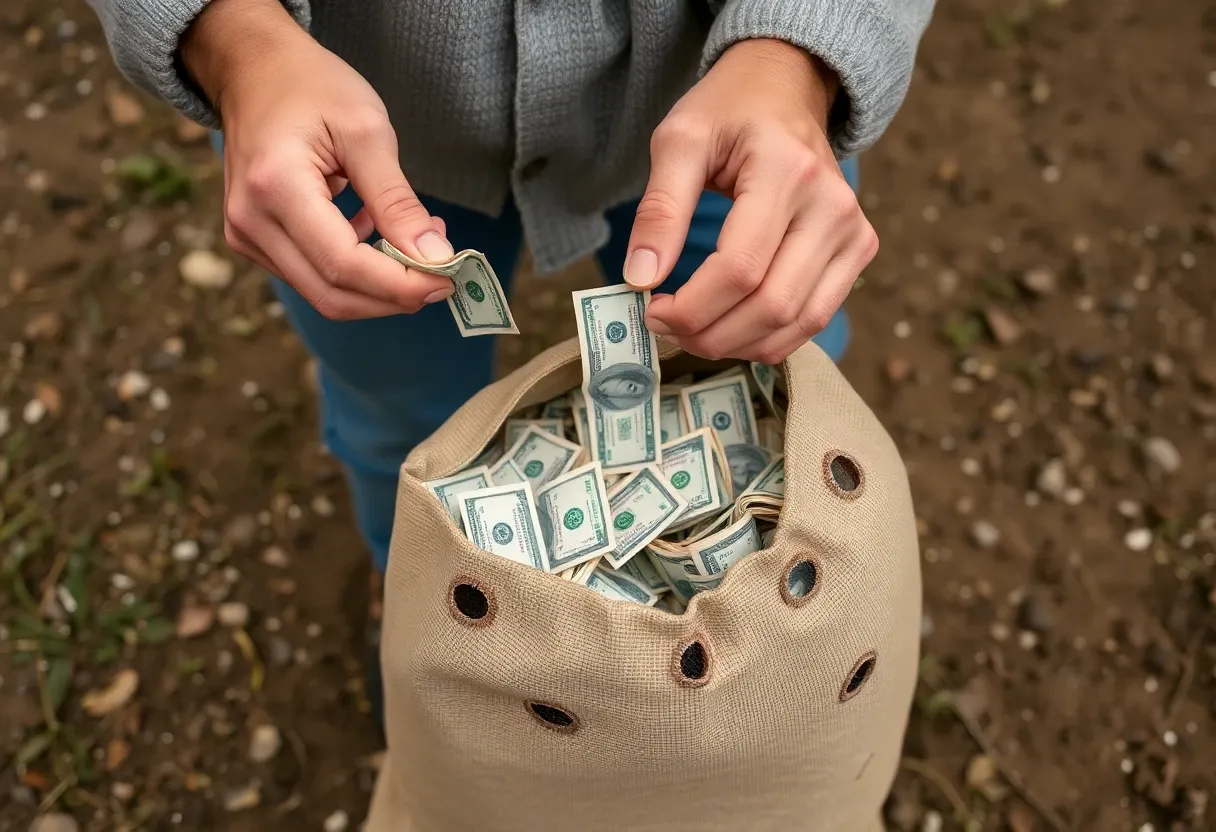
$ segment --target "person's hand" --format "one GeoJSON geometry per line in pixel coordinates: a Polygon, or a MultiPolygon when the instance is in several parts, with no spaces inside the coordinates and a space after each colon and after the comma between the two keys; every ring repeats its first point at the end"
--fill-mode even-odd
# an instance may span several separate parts
{"type": "Polygon", "coordinates": [[[834,74],[803,50],[776,40],[752,40],[734,44],[676,105],[652,135],[650,180],[637,212],[625,268],[626,282],[638,289],[654,288],[668,276],[681,252],[698,199],[706,187],[734,199],[714,251],[675,295],[653,295],[646,321],[651,330],[691,352],[712,359],[735,357],[776,365],[826,326],[878,249],[877,237],[840,171],[825,133],[837,83],[834,74]]]}
{"type": "Polygon", "coordinates": [[[399,166],[397,138],[379,96],[355,70],[316,42],[294,23],[277,0],[213,0],[187,31],[180,50],[188,73],[219,110],[225,134],[225,236],[231,248],[281,277],[326,318],[338,320],[378,317],[411,312],[451,295],[454,286],[449,279],[407,269],[363,242],[375,229],[401,251],[422,262],[438,262],[453,254],[443,223],[422,206],[399,166]],[[350,182],[367,207],[349,222],[331,200],[350,182]]]}

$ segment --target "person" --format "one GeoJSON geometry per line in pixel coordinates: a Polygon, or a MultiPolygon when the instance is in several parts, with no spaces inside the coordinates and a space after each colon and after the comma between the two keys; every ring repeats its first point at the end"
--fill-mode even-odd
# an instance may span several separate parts
{"type": "Polygon", "coordinates": [[[404,268],[368,245],[381,236],[414,259],[438,263],[465,246],[484,252],[507,287],[525,240],[538,273],[546,276],[594,253],[608,279],[655,291],[645,320],[652,331],[695,354],[777,363],[812,337],[834,359],[844,352],[850,329],[840,306],[879,244],[855,197],[856,156],[879,138],[902,102],[934,0],[628,0],[517,2],[501,0],[268,0],[88,0],[98,13],[117,64],[128,79],[216,132],[225,168],[224,229],[229,247],[267,269],[294,329],[319,363],[323,440],[345,466],[359,526],[379,574],[386,568],[399,465],[407,453],[492,378],[493,337],[461,339],[442,301],[454,290],[449,279],[404,268]]]}

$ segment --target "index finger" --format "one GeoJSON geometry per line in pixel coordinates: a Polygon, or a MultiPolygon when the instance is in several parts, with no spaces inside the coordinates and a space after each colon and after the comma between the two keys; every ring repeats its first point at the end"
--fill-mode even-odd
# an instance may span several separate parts
{"type": "Polygon", "coordinates": [[[450,279],[408,269],[362,242],[357,230],[328,196],[329,188],[322,179],[312,183],[290,188],[275,204],[277,209],[275,218],[318,273],[331,286],[392,303],[407,311],[417,311],[434,293],[453,289],[450,279]]]}
{"type": "Polygon", "coordinates": [[[649,307],[648,324],[660,334],[687,336],[702,332],[761,286],[773,258],[789,226],[791,216],[771,196],[757,189],[745,191],[734,201],[723,224],[715,250],[675,294],[655,297],[649,307]]]}

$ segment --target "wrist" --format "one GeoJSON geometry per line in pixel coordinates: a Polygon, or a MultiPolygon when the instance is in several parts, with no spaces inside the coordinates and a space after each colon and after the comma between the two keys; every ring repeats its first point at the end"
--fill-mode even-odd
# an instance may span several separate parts
{"type": "Polygon", "coordinates": [[[183,34],[179,47],[180,60],[189,78],[222,116],[223,102],[231,88],[256,70],[286,53],[298,48],[310,38],[296,23],[278,0],[211,0],[183,34]]]}
{"type": "Polygon", "coordinates": [[[798,46],[782,40],[770,38],[755,38],[738,41],[726,49],[718,60],[718,65],[725,63],[747,68],[751,71],[764,74],[768,79],[780,79],[781,83],[789,86],[789,90],[801,110],[809,114],[820,130],[826,134],[830,117],[840,86],[839,76],[817,56],[798,46]]]}

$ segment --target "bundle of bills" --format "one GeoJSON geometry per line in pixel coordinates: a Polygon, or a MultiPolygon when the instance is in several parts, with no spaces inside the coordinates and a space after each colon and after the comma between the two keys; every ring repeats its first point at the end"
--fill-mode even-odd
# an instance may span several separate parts
{"type": "Polygon", "coordinates": [[[542,405],[512,414],[499,434],[465,470],[425,484],[471,541],[482,549],[588,587],[610,599],[660,607],[679,614],[696,593],[716,587],[732,564],[770,544],[784,501],[783,423],[786,398],[774,368],[763,365],[738,366],[703,379],[687,376],[661,386],[656,340],[643,323],[650,295],[621,286],[573,292],[582,360],[583,386],[542,405]],[[755,398],[770,415],[758,419],[755,398]]]}

